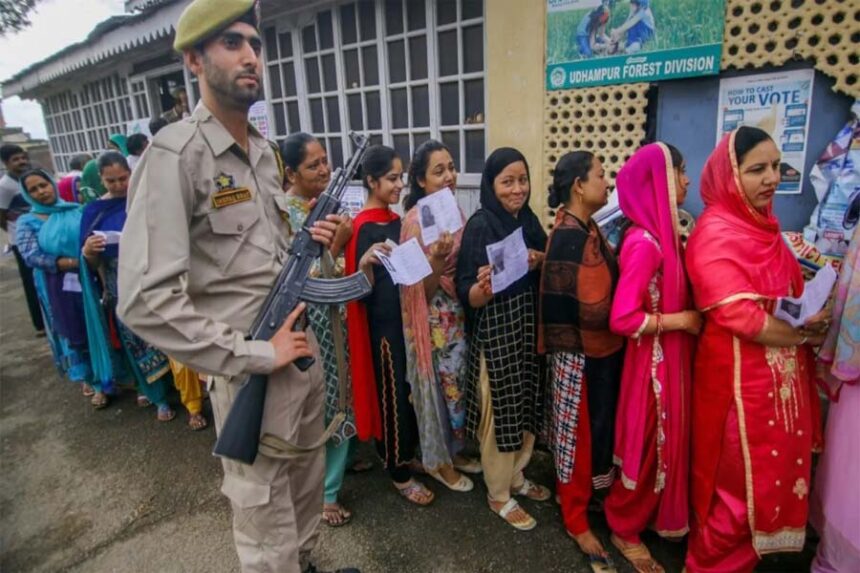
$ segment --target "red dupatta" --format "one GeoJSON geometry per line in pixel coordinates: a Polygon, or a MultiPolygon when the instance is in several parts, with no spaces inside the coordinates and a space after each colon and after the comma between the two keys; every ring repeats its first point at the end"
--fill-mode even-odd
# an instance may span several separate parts
{"type": "Polygon", "coordinates": [[[740,184],[738,164],[734,149],[735,131],[723,138],[706,163],[701,180],[701,195],[706,207],[690,239],[687,251],[687,268],[691,282],[695,285],[694,296],[697,307],[701,310],[708,310],[716,306],[741,299],[774,299],[785,295],[786,276],[790,278],[791,296],[799,296],[804,288],[799,265],[782,239],[779,223],[770,204],[764,209],[755,209],[749,202],[740,184]]]}
{"type": "MultiPolygon", "coordinates": [[[[382,439],[382,426],[376,389],[376,384],[371,351],[366,306],[362,301],[347,303],[347,325],[353,393],[353,404],[358,438],[364,441],[374,438],[382,439]]],[[[345,269],[346,275],[350,275],[358,271],[357,247],[360,229],[366,223],[391,223],[400,217],[389,209],[376,208],[362,210],[353,221],[353,233],[346,246],[345,269]]]]}

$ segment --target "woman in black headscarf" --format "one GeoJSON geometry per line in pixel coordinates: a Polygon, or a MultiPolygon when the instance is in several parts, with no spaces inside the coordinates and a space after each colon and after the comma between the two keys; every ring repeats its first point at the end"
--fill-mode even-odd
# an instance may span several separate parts
{"type": "Polygon", "coordinates": [[[465,229],[457,266],[457,293],[467,312],[467,329],[470,336],[469,370],[466,382],[468,432],[480,442],[482,464],[490,508],[517,529],[528,530],[536,527],[536,520],[518,505],[512,495],[522,495],[542,502],[550,497],[549,489],[524,479],[523,470],[529,461],[542,418],[544,387],[544,370],[536,352],[537,290],[547,236],[528,204],[530,193],[529,171],[525,157],[514,148],[499,148],[486,161],[481,184],[481,207],[469,220],[465,229]],[[486,247],[505,238],[521,228],[528,251],[529,272],[502,291],[493,295],[491,283],[492,268],[488,260],[486,247]]]}

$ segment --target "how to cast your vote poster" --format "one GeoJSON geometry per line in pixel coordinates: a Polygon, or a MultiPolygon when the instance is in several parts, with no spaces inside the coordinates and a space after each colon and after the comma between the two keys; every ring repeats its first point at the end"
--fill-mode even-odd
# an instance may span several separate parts
{"type": "Polygon", "coordinates": [[[674,79],[718,74],[720,65],[726,0],[546,0],[547,22],[546,61],[546,87],[550,90],[674,79]]]}
{"type": "Polygon", "coordinates": [[[780,170],[782,178],[776,193],[785,194],[801,194],[806,154],[814,74],[814,70],[810,69],[720,79],[719,105],[717,129],[717,142],[727,133],[743,125],[761,128],[770,134],[782,154],[780,170]]]}

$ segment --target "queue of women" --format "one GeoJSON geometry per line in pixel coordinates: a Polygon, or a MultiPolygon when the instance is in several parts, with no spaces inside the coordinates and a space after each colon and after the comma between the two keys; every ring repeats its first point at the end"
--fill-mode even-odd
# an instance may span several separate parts
{"type": "Polygon", "coordinates": [[[127,150],[125,136],[115,134],[111,139],[111,150],[86,163],[81,174],[64,178],[59,185],[44,169],[32,169],[19,178],[23,197],[31,206],[30,213],[23,217],[17,231],[23,259],[32,268],[47,334],[56,365],[70,380],[81,385],[82,392],[97,410],[106,408],[112,398],[130,384],[137,392],[136,404],[141,407],[156,406],[158,421],[167,422],[176,417],[167,397],[169,385],[175,384],[188,415],[188,425],[193,430],[205,429],[209,424],[203,414],[203,393],[197,373],[172,360],[127,329],[116,317],[118,248],[116,237],[122,230],[126,216],[126,199],[131,173],[128,158],[137,156],[127,150]]]}
{"type": "MultiPolygon", "coordinates": [[[[812,487],[812,453],[822,446],[816,379],[829,381],[831,390],[858,378],[857,281],[852,276],[860,248],[856,232],[833,307],[796,329],[772,315],[777,298],[799,295],[803,288],[799,265],[783,242],[771,203],[781,175],[779,149],[764,131],[743,127],[725,137],[708,158],[700,182],[705,209],[685,248],[677,214],[689,187],[682,151],[658,142],[640,148],[617,174],[618,201],[629,223],[617,248],[609,245],[592,217],[608,200],[609,188],[600,158],[586,150],[567,153],[556,164],[548,204],[558,212],[549,237],[531,208],[529,163],[517,149],[499,148],[487,158],[481,181],[480,207],[457,233],[423,244],[416,203],[423,197],[458,185],[452,153],[439,141],[425,141],[406,163],[392,147],[374,146],[366,153],[361,172],[368,200],[353,221],[345,220],[315,271],[327,276],[349,274],[373,262],[372,294],[343,308],[308,306],[309,323],[319,341],[326,382],[326,422],[339,411],[339,380],[351,379],[352,399],[348,417],[326,446],[324,521],[333,527],[347,524],[353,516],[337,499],[347,470],[367,467],[351,462],[356,440],[373,440],[396,493],[417,506],[431,505],[435,496],[422,474],[455,492],[470,492],[482,473],[489,509],[516,530],[531,530],[538,524],[520,500],[544,502],[555,496],[566,531],[597,571],[613,571],[609,543],[640,572],[664,571],[639,536],[646,528],[673,540],[689,535],[686,569],[691,572],[752,571],[762,555],[803,548],[811,495],[824,534],[814,566],[820,571],[844,571],[857,564],[857,531],[837,499],[851,487],[840,471],[825,466],[812,487]],[[496,293],[486,247],[520,229],[528,250],[528,274],[496,293]],[[414,237],[422,247],[433,272],[416,285],[397,286],[376,255],[414,237]],[[537,484],[523,475],[537,443],[546,443],[555,459],[556,484],[537,484]],[[605,540],[591,529],[588,513],[603,510],[612,534],[605,540]],[[477,444],[478,459],[465,454],[469,440],[477,444]],[[404,217],[392,210],[403,199],[404,217]]],[[[27,263],[33,267],[57,365],[102,408],[122,380],[135,379],[141,405],[156,404],[160,420],[174,416],[165,400],[169,359],[125,328],[115,315],[117,247],[108,238],[123,227],[129,170],[122,153],[107,152],[96,161],[106,193],[83,208],[60,199],[50,174],[34,169],[20,179],[32,212],[18,221],[18,245],[27,263]]],[[[326,151],[316,138],[300,132],[282,142],[288,224],[297,230],[331,177],[326,151]]],[[[846,451],[850,433],[828,432],[827,450],[846,451]]],[[[844,410],[834,406],[831,423],[848,424],[844,410]]]]}

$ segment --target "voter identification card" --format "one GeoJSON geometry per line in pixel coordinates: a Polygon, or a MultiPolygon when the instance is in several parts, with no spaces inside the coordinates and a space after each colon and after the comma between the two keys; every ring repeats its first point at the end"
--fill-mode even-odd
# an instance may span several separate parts
{"type": "Polygon", "coordinates": [[[421,230],[423,245],[428,246],[437,241],[443,232],[454,233],[463,227],[462,215],[453,192],[448,187],[421,198],[417,203],[418,219],[421,230]]]}

